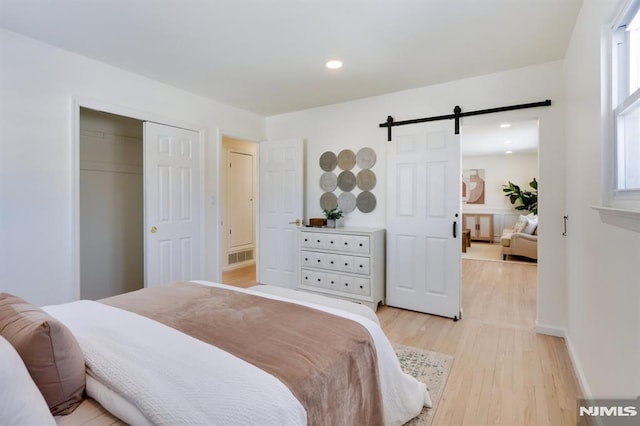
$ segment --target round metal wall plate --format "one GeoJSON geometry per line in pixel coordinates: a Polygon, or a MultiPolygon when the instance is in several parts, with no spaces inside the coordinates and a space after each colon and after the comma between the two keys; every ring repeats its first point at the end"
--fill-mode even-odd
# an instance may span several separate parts
{"type": "Polygon", "coordinates": [[[366,170],[362,170],[357,174],[356,181],[358,188],[364,191],[368,191],[372,190],[375,186],[377,181],[375,173],[368,169],[364,169],[366,170]]]}
{"type": "Polygon", "coordinates": [[[360,169],[368,169],[374,166],[376,162],[376,154],[373,149],[368,147],[364,147],[359,150],[356,156],[356,163],[360,169]]]}
{"type": "Polygon", "coordinates": [[[319,160],[319,164],[322,170],[329,172],[335,169],[337,164],[337,159],[336,154],[330,151],[326,151],[321,155],[319,160]]]}
{"type": "Polygon", "coordinates": [[[350,192],[342,192],[338,198],[338,207],[345,213],[349,213],[355,210],[356,204],[356,197],[350,192]]]}
{"type": "Polygon", "coordinates": [[[368,191],[364,191],[359,194],[356,200],[356,205],[359,210],[364,213],[368,213],[374,210],[376,206],[376,198],[374,194],[368,191]]]}
{"type": "Polygon", "coordinates": [[[338,165],[342,170],[350,170],[355,166],[356,162],[356,157],[353,151],[349,149],[346,149],[341,151],[338,155],[337,159],[338,165]]]}
{"type": "Polygon", "coordinates": [[[344,171],[339,174],[337,181],[337,184],[340,189],[347,192],[353,190],[356,185],[356,176],[350,171],[344,171]]]}
{"type": "Polygon", "coordinates": [[[330,172],[326,172],[321,175],[320,180],[320,186],[323,191],[327,192],[331,192],[335,190],[337,186],[338,177],[334,173],[330,172]]]}
{"type": "Polygon", "coordinates": [[[320,198],[320,205],[321,209],[325,210],[330,210],[335,208],[338,207],[338,200],[335,194],[331,192],[325,192],[320,198]]]}

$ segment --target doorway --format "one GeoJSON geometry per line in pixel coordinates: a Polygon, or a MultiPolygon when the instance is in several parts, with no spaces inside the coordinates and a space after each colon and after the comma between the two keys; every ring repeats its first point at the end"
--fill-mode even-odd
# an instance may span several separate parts
{"type": "Polygon", "coordinates": [[[256,265],[257,241],[256,237],[258,176],[257,169],[257,144],[253,142],[223,135],[221,147],[221,201],[222,220],[221,245],[222,283],[246,288],[256,284],[256,265]]]}
{"type": "Polygon", "coordinates": [[[79,202],[80,232],[79,250],[80,264],[80,298],[94,300],[140,289],[144,286],[144,243],[143,236],[144,216],[143,193],[143,121],[81,107],[79,125],[80,142],[79,147],[80,168],[79,175],[80,198],[79,202]]]}
{"type": "MultiPolygon", "coordinates": [[[[464,227],[470,230],[471,246],[463,249],[462,259],[502,261],[501,239],[502,231],[513,227],[520,215],[527,215],[529,211],[517,211],[501,189],[511,181],[525,190],[534,190],[528,186],[534,178],[539,179],[539,132],[537,119],[515,119],[499,121],[495,120],[463,126],[461,133],[461,149],[463,180],[463,203],[462,207],[464,227]]],[[[535,262],[535,259],[508,255],[507,261],[535,262]]]]}
{"type": "Polygon", "coordinates": [[[538,270],[536,260],[524,257],[508,255],[507,260],[503,260],[501,237],[503,229],[513,228],[519,216],[530,213],[515,210],[501,188],[510,181],[526,189],[533,178],[539,179],[539,119],[513,119],[492,120],[462,127],[461,134],[462,171],[470,176],[481,176],[484,187],[483,197],[468,197],[462,207],[465,228],[473,228],[472,224],[477,222],[481,227],[485,225],[481,220],[490,220],[488,240],[480,229],[468,248],[463,249],[462,258],[463,306],[466,318],[513,326],[531,328],[535,327],[538,270]],[[482,202],[468,202],[474,199],[482,202]]]}

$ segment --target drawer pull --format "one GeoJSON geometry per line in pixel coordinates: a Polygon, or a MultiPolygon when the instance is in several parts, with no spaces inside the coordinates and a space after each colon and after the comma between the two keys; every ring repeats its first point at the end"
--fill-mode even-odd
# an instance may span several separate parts
{"type": "Polygon", "coordinates": [[[358,286],[361,288],[359,289],[363,289],[363,286],[362,285],[358,286]]]}
{"type": "Polygon", "coordinates": [[[322,280],[319,278],[318,277],[317,282],[320,282],[322,280]]]}
{"type": "Polygon", "coordinates": [[[320,240],[317,240],[317,243],[320,243],[320,240]]]}
{"type": "Polygon", "coordinates": [[[343,264],[346,266],[348,266],[348,263],[343,264]]]}
{"type": "Polygon", "coordinates": [[[334,262],[335,261],[330,261],[330,265],[331,263],[333,266],[334,262]]]}
{"type": "Polygon", "coordinates": [[[316,261],[319,263],[322,261],[319,259],[316,261]]]}
{"type": "Polygon", "coordinates": [[[363,247],[363,244],[361,243],[358,244],[360,245],[358,246],[363,247]]]}
{"type": "Polygon", "coordinates": [[[346,284],[344,285],[348,287],[350,285],[348,283],[344,283],[346,284]]]}

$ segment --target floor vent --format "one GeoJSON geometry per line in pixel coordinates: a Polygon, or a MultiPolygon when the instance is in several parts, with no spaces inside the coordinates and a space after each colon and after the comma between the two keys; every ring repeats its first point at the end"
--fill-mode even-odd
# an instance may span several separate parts
{"type": "Polygon", "coordinates": [[[247,250],[234,253],[229,254],[228,257],[228,264],[230,265],[247,261],[252,260],[253,260],[253,251],[254,250],[251,249],[247,250]]]}

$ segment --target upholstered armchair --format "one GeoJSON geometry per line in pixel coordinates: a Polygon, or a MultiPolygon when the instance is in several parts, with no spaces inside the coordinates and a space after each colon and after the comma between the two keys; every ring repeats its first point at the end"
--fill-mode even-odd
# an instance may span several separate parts
{"type": "Polygon", "coordinates": [[[538,237],[537,216],[535,219],[535,224],[532,224],[531,218],[527,223],[527,217],[522,216],[512,229],[504,229],[501,237],[501,241],[503,260],[506,260],[506,255],[514,255],[527,257],[533,259],[537,259],[537,245],[538,237]]]}

